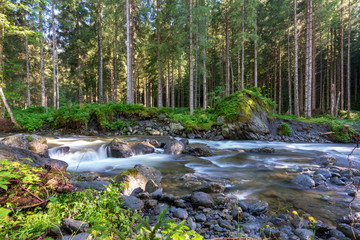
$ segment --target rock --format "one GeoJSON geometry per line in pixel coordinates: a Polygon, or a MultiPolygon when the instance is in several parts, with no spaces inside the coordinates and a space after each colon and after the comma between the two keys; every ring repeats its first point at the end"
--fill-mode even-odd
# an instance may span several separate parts
{"type": "Polygon", "coordinates": [[[152,130],[148,132],[150,133],[149,134],[154,136],[158,136],[162,135],[160,131],[156,130],[152,130]]]}
{"type": "Polygon", "coordinates": [[[274,153],[275,151],[275,149],[274,148],[264,147],[262,148],[250,149],[250,152],[266,153],[274,153]]]}
{"type": "Polygon", "coordinates": [[[153,180],[156,185],[161,186],[160,182],[162,177],[160,172],[154,168],[149,166],[141,165],[135,165],[134,168],[125,171],[119,175],[115,177],[115,182],[123,184],[124,189],[123,190],[123,194],[127,195],[131,195],[131,194],[135,189],[140,188],[144,191],[149,180],[153,180]]]}
{"type": "Polygon", "coordinates": [[[146,184],[145,187],[145,192],[152,193],[161,188],[160,187],[160,186],[155,183],[151,178],[146,184]]]}
{"type": "Polygon", "coordinates": [[[337,161],[335,157],[329,154],[324,154],[326,155],[321,155],[317,160],[316,158],[316,163],[322,166],[330,166],[336,164],[337,161]]]}
{"type": "Polygon", "coordinates": [[[341,239],[343,240],[348,239],[342,232],[336,229],[331,229],[330,232],[330,236],[336,239],[341,239]]]}
{"type": "Polygon", "coordinates": [[[90,234],[91,233],[83,232],[85,233],[81,233],[74,235],[66,235],[61,237],[60,239],[63,240],[89,240],[93,239],[90,234]]]}
{"type": "Polygon", "coordinates": [[[351,224],[354,219],[354,223],[360,223],[360,212],[355,212],[354,214],[353,212],[352,218],[349,216],[344,216],[336,220],[338,221],[335,222],[340,223],[351,224]]]}
{"type": "Polygon", "coordinates": [[[149,142],[150,144],[156,148],[160,148],[161,146],[159,142],[155,139],[151,139],[149,142]]]}
{"type": "Polygon", "coordinates": [[[317,186],[325,184],[326,178],[321,174],[316,174],[313,178],[314,182],[315,180],[315,185],[317,186]]]}
{"type": "Polygon", "coordinates": [[[53,154],[59,155],[63,155],[69,152],[70,151],[70,147],[66,146],[60,146],[62,147],[58,147],[50,149],[51,152],[52,150],[53,154]]]}
{"type": "Polygon", "coordinates": [[[297,229],[296,228],[295,233],[300,239],[301,240],[312,240],[314,236],[314,232],[312,230],[306,229],[297,229]]]}
{"type": "Polygon", "coordinates": [[[177,208],[173,213],[175,217],[182,219],[187,219],[188,217],[188,213],[185,209],[179,208],[177,208]]]}
{"type": "Polygon", "coordinates": [[[192,144],[188,144],[185,149],[183,153],[189,154],[191,155],[200,157],[202,156],[206,157],[214,155],[213,154],[209,147],[205,144],[198,143],[194,143],[192,144]]]}
{"type": "Polygon", "coordinates": [[[71,233],[80,233],[85,232],[89,229],[89,225],[85,222],[72,219],[68,218],[63,218],[65,219],[62,219],[61,227],[65,229],[65,230],[70,232],[71,233]]]}
{"type": "MultiPolygon", "coordinates": [[[[353,239],[354,237],[353,238],[353,233],[350,225],[342,223],[338,224],[337,225],[337,230],[341,231],[345,236],[350,238],[353,239]]],[[[360,230],[359,230],[354,227],[353,229],[356,239],[360,239],[360,230]]]]}
{"type": "Polygon", "coordinates": [[[195,139],[195,137],[196,137],[194,133],[188,133],[187,135],[189,139],[195,139]]]}
{"type": "Polygon", "coordinates": [[[94,181],[99,178],[99,175],[97,173],[89,171],[85,172],[79,172],[79,173],[77,172],[73,173],[76,180],[79,181],[94,181]]]}
{"type": "Polygon", "coordinates": [[[158,202],[157,200],[153,199],[148,199],[150,200],[146,200],[145,204],[147,207],[148,208],[155,208],[157,206],[158,202]]]}
{"type": "Polygon", "coordinates": [[[18,148],[28,150],[43,157],[49,157],[48,154],[48,147],[46,138],[37,135],[33,135],[15,134],[17,135],[9,136],[5,137],[4,139],[0,141],[0,144],[4,144],[4,145],[18,148]]]}
{"type": "MultiPolygon", "coordinates": [[[[340,172],[341,177],[342,176],[348,178],[350,178],[350,170],[348,169],[346,169],[340,172]]],[[[353,168],[352,171],[352,175],[355,176],[360,176],[360,171],[357,169],[353,168]]]]}
{"type": "Polygon", "coordinates": [[[205,222],[207,219],[205,214],[201,213],[200,214],[196,214],[195,216],[195,220],[198,222],[205,222]]]}
{"type": "Polygon", "coordinates": [[[174,201],[174,205],[177,207],[184,208],[186,208],[186,205],[185,200],[181,199],[177,199],[174,201]]]}
{"type": "Polygon", "coordinates": [[[189,140],[186,138],[182,138],[181,140],[180,138],[180,143],[181,141],[184,145],[185,146],[189,144],[189,140]]]}
{"type": "Polygon", "coordinates": [[[331,173],[328,169],[324,168],[319,168],[321,169],[317,169],[314,174],[316,175],[319,174],[323,175],[326,179],[331,177],[331,173]]]}
{"type": "Polygon", "coordinates": [[[231,214],[234,220],[239,221],[243,220],[244,215],[242,210],[240,206],[239,208],[237,205],[232,209],[231,214]]]}
{"type": "Polygon", "coordinates": [[[280,231],[278,229],[274,228],[266,227],[264,230],[264,235],[269,238],[272,239],[278,239],[280,236],[280,231]]]}
{"type": "Polygon", "coordinates": [[[233,231],[235,229],[231,224],[230,222],[222,219],[219,219],[218,223],[220,227],[227,229],[231,231],[233,231]]]}
{"type": "Polygon", "coordinates": [[[154,213],[159,214],[165,209],[169,209],[169,205],[165,203],[160,203],[156,206],[155,211],[156,212],[154,213]]]}
{"type": "Polygon", "coordinates": [[[345,185],[345,183],[337,177],[332,177],[331,179],[330,177],[330,182],[336,185],[345,185]]]}
{"type": "Polygon", "coordinates": [[[181,154],[184,150],[184,144],[181,142],[177,140],[173,140],[175,141],[168,142],[165,146],[164,149],[164,153],[167,154],[176,155],[181,154]]]}
{"type": "Polygon", "coordinates": [[[212,207],[214,204],[214,202],[212,198],[209,194],[202,192],[194,192],[191,196],[191,200],[193,204],[197,206],[212,207]]]}
{"type": "Polygon", "coordinates": [[[196,230],[196,224],[193,218],[191,217],[189,217],[186,222],[186,226],[188,226],[190,230],[196,230]]]}
{"type": "Polygon", "coordinates": [[[243,210],[248,212],[254,215],[259,215],[264,214],[267,212],[268,208],[268,203],[264,201],[258,200],[246,200],[242,201],[239,201],[239,204],[242,209],[243,210]],[[246,206],[244,210],[242,203],[246,203],[246,206]],[[242,204],[240,204],[241,202],[242,204]]]}
{"type": "Polygon", "coordinates": [[[208,193],[222,193],[224,192],[226,187],[224,186],[226,185],[214,182],[208,182],[210,183],[205,183],[200,186],[196,188],[196,191],[208,193]]]}
{"type": "Polygon", "coordinates": [[[166,202],[170,204],[173,204],[176,199],[176,198],[173,194],[165,193],[161,196],[161,201],[166,202]]]}
{"type": "Polygon", "coordinates": [[[169,124],[170,129],[176,132],[179,132],[185,129],[184,128],[180,123],[175,123],[173,122],[169,124]]]}
{"type": "Polygon", "coordinates": [[[116,158],[124,158],[133,156],[133,153],[131,147],[128,143],[115,138],[115,139],[112,140],[109,145],[110,151],[110,156],[116,158]]]}
{"type": "Polygon", "coordinates": [[[100,191],[102,191],[106,189],[106,187],[110,185],[110,182],[106,181],[90,181],[92,182],[84,181],[79,181],[75,182],[72,182],[71,184],[79,188],[84,189],[92,189],[100,191]]]}
{"type": "Polygon", "coordinates": [[[293,182],[294,183],[302,187],[307,188],[311,188],[315,187],[315,182],[309,175],[305,174],[301,174],[297,176],[292,180],[293,182]]]}
{"type": "Polygon", "coordinates": [[[128,196],[123,199],[123,204],[128,208],[133,210],[142,209],[144,208],[144,202],[141,200],[133,196],[128,196]]]}
{"type": "Polygon", "coordinates": [[[157,199],[161,199],[163,194],[162,191],[162,189],[159,189],[157,190],[151,194],[152,198],[157,199]]]}
{"type": "Polygon", "coordinates": [[[318,221],[315,223],[315,227],[316,233],[324,234],[328,233],[331,229],[329,226],[322,222],[320,221],[318,221]]]}
{"type": "Polygon", "coordinates": [[[6,159],[9,161],[13,161],[20,162],[25,164],[29,164],[30,166],[39,167],[45,168],[46,167],[50,169],[56,166],[58,169],[63,171],[67,169],[68,164],[64,161],[47,158],[43,158],[36,154],[28,150],[15,147],[8,146],[1,144],[0,145],[0,159],[6,159]],[[29,159],[33,160],[31,161],[27,160],[29,159]]]}
{"type": "Polygon", "coordinates": [[[141,143],[137,143],[131,147],[132,151],[135,155],[142,155],[147,154],[154,153],[155,149],[154,146],[149,143],[143,142],[139,142],[141,143]]]}

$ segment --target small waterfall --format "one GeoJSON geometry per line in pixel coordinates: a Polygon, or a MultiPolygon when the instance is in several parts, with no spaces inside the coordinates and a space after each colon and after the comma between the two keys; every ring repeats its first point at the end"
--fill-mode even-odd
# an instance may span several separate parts
{"type": "Polygon", "coordinates": [[[75,161],[79,162],[88,161],[96,161],[108,158],[108,153],[110,152],[108,148],[107,144],[103,144],[98,148],[100,149],[96,150],[89,148],[74,152],[67,152],[61,151],[57,148],[51,149],[49,151],[49,156],[54,159],[57,159],[67,161],[75,161]]]}
{"type": "Polygon", "coordinates": [[[99,149],[97,151],[98,154],[100,159],[104,159],[110,157],[111,157],[111,153],[110,148],[108,145],[109,144],[104,144],[102,145],[101,145],[99,149]]]}

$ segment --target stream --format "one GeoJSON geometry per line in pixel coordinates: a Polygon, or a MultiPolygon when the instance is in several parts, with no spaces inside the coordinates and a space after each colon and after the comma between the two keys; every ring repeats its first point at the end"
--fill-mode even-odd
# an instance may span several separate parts
{"type": "MultiPolygon", "coordinates": [[[[281,142],[247,141],[213,141],[190,139],[189,143],[206,143],[215,154],[211,157],[196,157],[188,155],[164,155],[162,149],[156,149],[154,154],[139,155],[128,158],[115,158],[107,157],[106,144],[110,142],[113,138],[85,137],[63,137],[57,139],[48,137],[49,153],[51,158],[63,160],[69,164],[68,171],[93,171],[108,177],[115,176],[137,164],[149,165],[161,171],[164,177],[162,185],[165,192],[172,193],[178,195],[189,193],[191,189],[182,186],[183,182],[178,178],[186,173],[198,173],[213,178],[220,178],[228,181],[226,192],[235,195],[240,199],[260,199],[268,202],[271,210],[276,211],[280,209],[303,211],[312,215],[315,219],[319,219],[331,226],[335,226],[335,220],[349,213],[348,202],[353,198],[347,195],[346,186],[329,185],[329,190],[304,190],[290,181],[296,175],[296,171],[307,169],[312,170],[320,167],[314,163],[314,159],[325,153],[329,153],[337,158],[337,165],[347,167],[348,163],[347,156],[354,148],[354,144],[287,143],[281,142]],[[270,147],[275,149],[275,153],[268,154],[264,153],[256,153],[245,151],[253,148],[270,147]],[[70,153],[61,153],[55,149],[61,146],[70,146],[70,153]]],[[[356,150],[351,157],[356,168],[360,169],[360,150],[356,150]]],[[[146,136],[117,137],[125,141],[140,141],[145,140],[146,136]]],[[[360,200],[355,200],[352,207],[356,210],[360,209],[360,200]]]]}

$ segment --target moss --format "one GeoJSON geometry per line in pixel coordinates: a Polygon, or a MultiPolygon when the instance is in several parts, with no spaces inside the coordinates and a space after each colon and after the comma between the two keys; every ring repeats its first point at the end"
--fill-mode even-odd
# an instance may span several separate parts
{"type": "Polygon", "coordinates": [[[135,177],[137,177],[139,175],[139,171],[137,169],[133,168],[129,169],[121,173],[121,176],[124,176],[129,175],[135,177]]]}
{"type": "Polygon", "coordinates": [[[27,136],[28,141],[31,142],[34,140],[31,136],[27,136]]]}
{"type": "Polygon", "coordinates": [[[257,88],[253,88],[251,89],[245,89],[241,91],[236,92],[218,101],[215,105],[215,111],[219,116],[223,116],[228,121],[235,121],[248,122],[252,115],[253,111],[258,111],[263,110],[267,112],[270,108],[272,104],[273,104],[271,100],[267,98],[262,96],[260,90],[257,88]]]}
{"type": "Polygon", "coordinates": [[[278,128],[278,135],[283,136],[289,136],[289,134],[291,134],[293,132],[292,129],[287,123],[283,122],[278,128]]]}

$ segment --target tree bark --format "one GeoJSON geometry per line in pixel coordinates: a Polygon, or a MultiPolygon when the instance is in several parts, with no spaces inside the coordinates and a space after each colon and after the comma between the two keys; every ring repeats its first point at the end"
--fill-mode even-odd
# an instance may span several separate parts
{"type": "Polygon", "coordinates": [[[56,108],[57,106],[57,94],[56,75],[56,41],[55,28],[55,24],[54,7],[55,3],[54,0],[52,0],[52,38],[52,43],[53,47],[52,52],[53,50],[53,107],[56,108]]]}
{"type": "Polygon", "coordinates": [[[41,105],[44,107],[46,107],[46,96],[45,83],[44,64],[44,57],[43,42],[43,38],[42,33],[43,35],[42,15],[42,5],[41,8],[39,11],[39,16],[40,34],[40,63],[41,81],[41,105]]]}
{"type": "MultiPolygon", "coordinates": [[[[203,106],[205,111],[207,108],[207,78],[206,80],[207,75],[206,60],[207,60],[206,49],[206,26],[204,26],[204,33],[203,40],[204,44],[203,49],[203,106]]],[[[206,18],[204,15],[204,22],[206,25],[206,18]]]]}
{"type": "Polygon", "coordinates": [[[340,9],[341,35],[341,56],[341,60],[340,79],[340,83],[341,81],[340,89],[341,95],[340,102],[341,110],[344,110],[344,32],[343,13],[343,0],[341,0],[340,9]]]}
{"type": "Polygon", "coordinates": [[[169,61],[168,59],[167,67],[167,71],[166,86],[166,107],[170,107],[170,66],[169,61]]]}
{"type": "Polygon", "coordinates": [[[347,100],[348,104],[347,109],[347,117],[350,118],[351,102],[351,94],[350,89],[351,85],[350,80],[350,60],[351,55],[350,57],[351,48],[350,50],[351,30],[351,1],[349,0],[348,9],[348,30],[348,55],[347,74],[347,100]]]}
{"type": "MultiPolygon", "coordinates": [[[[254,50],[254,86],[257,87],[258,87],[258,69],[257,71],[258,66],[257,51],[257,40],[258,42],[257,37],[257,16],[255,16],[255,33],[254,50]]],[[[257,15],[257,12],[255,8],[255,15],[257,15]]]]}
{"type": "Polygon", "coordinates": [[[31,100],[30,83],[30,70],[29,55],[28,42],[28,38],[29,37],[25,36],[25,40],[26,54],[26,63],[27,79],[27,91],[28,103],[28,107],[32,106],[31,105],[31,100]]]}
{"type": "Polygon", "coordinates": [[[289,105],[288,112],[291,116],[292,114],[292,91],[291,78],[291,74],[290,57],[291,59],[290,52],[290,25],[289,23],[288,30],[288,44],[287,48],[288,52],[287,55],[288,53],[288,87],[289,101],[289,105]]]}
{"type": "Polygon", "coordinates": [[[225,21],[226,29],[226,37],[226,64],[225,75],[226,81],[225,83],[226,95],[230,95],[230,68],[229,51],[229,25],[228,10],[228,6],[226,6],[227,10],[226,11],[226,17],[225,21]]]}
{"type": "MultiPolygon", "coordinates": [[[[81,67],[81,46],[79,45],[77,46],[78,56],[78,64],[77,69],[78,75],[78,79],[79,97],[79,103],[80,107],[83,107],[83,95],[82,84],[81,67]]],[[[77,16],[76,23],[77,33],[79,37],[81,36],[79,20],[79,16],[77,16]]],[[[79,42],[81,42],[80,40],[79,42]]]]}
{"type": "Polygon", "coordinates": [[[160,51],[161,39],[161,34],[160,29],[161,25],[160,20],[160,0],[157,0],[157,20],[156,18],[157,24],[156,23],[157,29],[157,42],[158,46],[157,52],[158,70],[158,108],[160,108],[163,106],[162,87],[162,70],[161,55],[160,51]]]}
{"type": "Polygon", "coordinates": [[[298,74],[298,50],[297,31],[297,5],[296,0],[294,0],[294,31],[295,49],[295,67],[294,74],[295,72],[294,85],[294,99],[295,115],[298,117],[300,117],[299,101],[299,94],[298,87],[299,83],[298,74]]]}
{"type": "Polygon", "coordinates": [[[173,111],[175,108],[175,89],[174,74],[174,60],[172,60],[172,74],[171,79],[172,77],[171,81],[172,83],[171,96],[171,104],[173,111]]]}
{"type": "Polygon", "coordinates": [[[280,46],[279,53],[279,100],[278,109],[278,113],[281,114],[282,110],[282,57],[281,48],[280,46]]]}
{"type": "Polygon", "coordinates": [[[245,59],[244,61],[245,46],[244,48],[245,40],[245,0],[243,0],[242,11],[242,64],[241,81],[241,89],[244,89],[244,69],[245,69],[244,65],[245,59]]]}
{"type": "Polygon", "coordinates": [[[193,79],[193,60],[192,37],[193,39],[192,32],[192,0],[189,0],[190,22],[189,20],[189,99],[190,115],[193,115],[194,110],[194,106],[193,79]]]}
{"type": "Polygon", "coordinates": [[[103,104],[104,100],[103,102],[103,49],[102,42],[103,38],[102,33],[102,3],[100,2],[98,7],[99,21],[98,45],[99,49],[99,100],[100,104],[103,104]]]}

